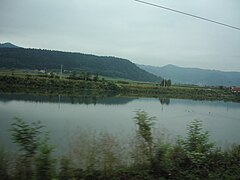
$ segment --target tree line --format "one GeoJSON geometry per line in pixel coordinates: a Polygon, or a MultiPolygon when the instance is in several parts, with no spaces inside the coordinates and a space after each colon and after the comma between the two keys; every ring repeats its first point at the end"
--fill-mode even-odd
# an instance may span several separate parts
{"type": "Polygon", "coordinates": [[[14,48],[0,48],[0,68],[13,69],[47,70],[60,70],[62,64],[64,69],[70,71],[82,71],[86,72],[97,73],[100,75],[113,78],[122,78],[136,81],[159,82],[162,78],[154,75],[143,70],[136,66],[135,64],[128,60],[115,57],[103,56],[98,56],[86,54],[55,51],[35,49],[14,48]]]}

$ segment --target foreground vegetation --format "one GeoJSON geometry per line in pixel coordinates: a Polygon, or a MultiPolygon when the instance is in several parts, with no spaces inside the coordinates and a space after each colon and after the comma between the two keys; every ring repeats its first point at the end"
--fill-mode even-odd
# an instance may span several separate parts
{"type": "Polygon", "coordinates": [[[23,73],[21,74],[16,74],[14,72],[10,73],[0,73],[0,92],[19,92],[30,93],[57,94],[72,94],[70,95],[77,94],[76,95],[83,91],[94,92],[99,94],[104,93],[108,93],[114,95],[128,96],[135,97],[157,97],[190,99],[209,100],[220,100],[240,102],[240,93],[233,93],[228,89],[213,88],[192,86],[171,86],[171,82],[166,84],[170,84],[167,87],[163,86],[163,82],[155,83],[145,83],[122,80],[107,80],[103,78],[98,76],[97,74],[93,75],[88,73],[82,73],[78,75],[73,73],[68,76],[60,78],[60,77],[54,74],[47,75],[43,74],[39,75],[23,73]]]}
{"type": "Polygon", "coordinates": [[[118,180],[130,179],[134,180],[147,179],[192,179],[238,179],[240,176],[240,145],[235,145],[226,151],[216,147],[214,143],[209,142],[209,134],[203,130],[201,121],[195,120],[188,125],[188,132],[186,138],[177,138],[176,142],[171,143],[165,140],[163,136],[159,136],[154,133],[154,127],[155,117],[149,117],[146,112],[139,110],[134,118],[137,127],[135,132],[128,144],[120,142],[117,136],[112,135],[106,132],[98,134],[93,133],[81,134],[75,137],[69,151],[66,155],[60,157],[56,157],[52,155],[56,147],[49,145],[48,139],[48,134],[44,133],[44,128],[40,122],[29,124],[17,117],[11,128],[12,140],[19,146],[19,152],[14,156],[10,154],[3,148],[0,149],[0,176],[2,180],[13,179],[30,179],[43,180],[57,179],[61,180],[72,179],[114,179],[118,180]]]}

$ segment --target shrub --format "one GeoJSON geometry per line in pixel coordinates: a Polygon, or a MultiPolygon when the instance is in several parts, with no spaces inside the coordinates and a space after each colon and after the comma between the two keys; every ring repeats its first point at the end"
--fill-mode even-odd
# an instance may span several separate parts
{"type": "Polygon", "coordinates": [[[193,177],[198,178],[202,177],[207,177],[209,173],[209,162],[208,160],[211,155],[214,151],[215,150],[215,146],[214,144],[209,142],[209,136],[208,132],[203,132],[202,122],[198,120],[194,120],[194,121],[189,124],[191,125],[188,125],[188,135],[186,139],[182,139],[180,138],[179,137],[177,146],[175,147],[172,155],[173,167],[174,171],[181,174],[185,175],[187,177],[191,178],[193,177]]]}

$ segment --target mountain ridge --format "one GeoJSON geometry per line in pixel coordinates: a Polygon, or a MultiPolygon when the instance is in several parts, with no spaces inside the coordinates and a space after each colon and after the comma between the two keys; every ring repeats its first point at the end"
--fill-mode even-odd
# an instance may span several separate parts
{"type": "MultiPolygon", "coordinates": [[[[159,68],[164,67],[173,67],[177,68],[190,69],[201,70],[214,71],[219,72],[230,73],[234,72],[232,73],[240,73],[240,71],[231,71],[223,70],[213,69],[209,69],[194,67],[187,67],[179,66],[172,64],[166,64],[168,65],[161,66],[151,66],[153,67],[161,67],[159,68]]],[[[150,66],[152,65],[143,65],[146,66],[150,66]]]]}
{"type": "Polygon", "coordinates": [[[15,45],[9,42],[5,42],[7,43],[0,43],[0,48],[22,48],[20,47],[15,45]]]}
{"type": "Polygon", "coordinates": [[[120,78],[132,80],[136,81],[157,82],[161,82],[162,78],[147,72],[138,67],[133,63],[129,60],[121,58],[110,56],[99,56],[90,54],[86,54],[75,52],[67,52],[52,50],[33,49],[19,48],[0,48],[0,68],[13,69],[59,69],[60,65],[62,64],[66,70],[73,70],[94,73],[105,76],[115,78],[120,78]]]}
{"type": "Polygon", "coordinates": [[[169,64],[161,67],[145,65],[139,65],[137,66],[149,72],[162,77],[166,79],[171,79],[173,83],[178,84],[191,84],[205,86],[240,86],[240,72],[232,71],[227,71],[213,70],[197,68],[181,67],[175,65],[169,64]]]}

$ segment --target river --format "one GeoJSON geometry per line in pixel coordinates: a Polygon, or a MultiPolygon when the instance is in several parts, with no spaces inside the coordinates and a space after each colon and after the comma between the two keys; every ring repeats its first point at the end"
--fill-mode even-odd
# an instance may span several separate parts
{"type": "Polygon", "coordinates": [[[185,137],[187,132],[187,125],[195,119],[202,120],[204,130],[209,131],[210,140],[217,143],[218,146],[227,147],[233,143],[240,144],[240,103],[217,101],[203,101],[179,99],[138,98],[116,97],[110,97],[104,96],[100,97],[96,97],[88,95],[71,97],[58,95],[58,96],[29,95],[25,94],[0,94],[0,125],[1,129],[0,134],[0,141],[9,148],[16,148],[11,142],[11,136],[9,130],[13,122],[15,117],[21,118],[28,122],[35,122],[40,120],[50,134],[51,143],[55,144],[63,149],[68,145],[74,135],[83,129],[91,131],[105,131],[124,136],[130,136],[136,129],[133,117],[135,116],[137,110],[143,110],[147,112],[150,117],[155,117],[155,128],[163,133],[168,140],[173,140],[179,135],[185,137]]]}

